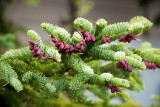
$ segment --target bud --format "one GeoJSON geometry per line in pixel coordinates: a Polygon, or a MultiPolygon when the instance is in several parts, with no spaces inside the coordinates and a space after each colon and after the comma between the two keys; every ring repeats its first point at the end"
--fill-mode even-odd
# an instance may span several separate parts
{"type": "Polygon", "coordinates": [[[58,47],[64,43],[61,41],[59,41],[55,43],[55,46],[58,47]]]}
{"type": "Polygon", "coordinates": [[[153,62],[151,65],[153,69],[156,69],[156,66],[153,62]]]}
{"type": "Polygon", "coordinates": [[[128,35],[128,38],[132,38],[133,35],[130,33],[126,34],[128,35]]]}
{"type": "Polygon", "coordinates": [[[37,51],[39,50],[39,47],[34,47],[34,50],[37,51]]]}
{"type": "Polygon", "coordinates": [[[122,35],[119,39],[120,42],[123,41],[123,37],[124,38],[122,35]]]}
{"type": "Polygon", "coordinates": [[[69,49],[72,50],[73,50],[73,46],[71,45],[69,45],[69,49]]]}
{"type": "Polygon", "coordinates": [[[85,40],[82,40],[83,44],[85,44],[85,40]]]}
{"type": "Polygon", "coordinates": [[[120,63],[123,65],[125,65],[125,61],[123,59],[120,63]]]}
{"type": "Polygon", "coordinates": [[[106,39],[106,42],[111,43],[110,39],[106,39]]]}
{"type": "Polygon", "coordinates": [[[37,46],[39,45],[38,42],[35,42],[34,45],[37,46]]]}
{"type": "Polygon", "coordinates": [[[80,30],[80,32],[83,36],[84,31],[83,33],[83,30],[80,30]]]}
{"type": "Polygon", "coordinates": [[[125,35],[124,37],[127,41],[128,39],[128,35],[125,35]]]}
{"type": "Polygon", "coordinates": [[[35,48],[32,46],[30,46],[29,49],[32,50],[35,48]]]}
{"type": "Polygon", "coordinates": [[[34,54],[35,52],[35,50],[32,50],[31,53],[34,54]]]}
{"type": "Polygon", "coordinates": [[[55,58],[51,59],[55,62],[57,62],[59,61],[55,58]]]}
{"type": "Polygon", "coordinates": [[[84,48],[83,46],[80,46],[80,49],[81,51],[85,49],[84,48]]]}
{"type": "Polygon", "coordinates": [[[119,62],[116,64],[117,68],[121,68],[121,64],[119,62]]]}
{"type": "Polygon", "coordinates": [[[38,54],[38,58],[42,58],[43,54],[42,51],[39,56],[38,54]]]}
{"type": "Polygon", "coordinates": [[[134,34],[132,37],[133,40],[136,40],[137,38],[134,34]]]}
{"type": "Polygon", "coordinates": [[[143,61],[146,66],[147,68],[149,63],[147,61],[143,61]]]}
{"type": "Polygon", "coordinates": [[[126,71],[128,70],[128,66],[126,64],[123,66],[123,70],[126,71]]]}
{"type": "Polygon", "coordinates": [[[160,64],[156,64],[156,67],[159,68],[160,68],[160,64]]]}
{"type": "Polygon", "coordinates": [[[75,47],[78,49],[80,48],[80,47],[77,43],[75,47]]]}
{"type": "Polygon", "coordinates": [[[113,88],[111,88],[111,92],[114,93],[115,91],[115,89],[113,88]]]}
{"type": "Polygon", "coordinates": [[[128,43],[131,43],[131,39],[128,39],[128,43]]]}
{"type": "Polygon", "coordinates": [[[86,31],[86,33],[85,31],[83,35],[86,37],[90,36],[89,35],[89,32],[86,31]]]}
{"type": "Polygon", "coordinates": [[[84,45],[84,42],[80,41],[82,42],[79,42],[80,45],[84,45]]]}
{"type": "Polygon", "coordinates": [[[63,50],[64,49],[64,45],[63,44],[59,46],[59,50],[63,50]]]}
{"type": "Polygon", "coordinates": [[[56,38],[52,38],[52,42],[56,43],[57,42],[56,38]]]}
{"type": "Polygon", "coordinates": [[[44,60],[47,60],[48,58],[48,56],[46,56],[45,55],[44,60]]]}
{"type": "Polygon", "coordinates": [[[86,39],[86,41],[89,41],[90,40],[90,36],[87,36],[86,39]]]}
{"type": "Polygon", "coordinates": [[[35,53],[38,55],[42,54],[41,53],[41,51],[39,50],[35,53]]]}
{"type": "Polygon", "coordinates": [[[131,66],[127,66],[129,67],[127,68],[129,72],[132,72],[132,67],[131,66]]]}
{"type": "Polygon", "coordinates": [[[53,35],[49,35],[52,37],[50,38],[54,38],[53,35]]]}
{"type": "Polygon", "coordinates": [[[122,60],[126,63],[127,63],[127,60],[125,59],[122,60]]]}
{"type": "Polygon", "coordinates": [[[90,41],[85,41],[86,44],[90,44],[92,42],[90,41]]]}
{"type": "Polygon", "coordinates": [[[69,49],[69,45],[68,44],[64,44],[64,49],[69,49]]]}
{"type": "Polygon", "coordinates": [[[28,42],[29,44],[33,44],[35,42],[33,40],[29,40],[28,42]]]}
{"type": "Polygon", "coordinates": [[[127,42],[127,41],[123,36],[123,42],[127,42]]]}
{"type": "Polygon", "coordinates": [[[94,35],[90,35],[91,41],[95,42],[96,39],[94,35]]]}
{"type": "Polygon", "coordinates": [[[112,89],[110,88],[112,88],[112,84],[108,84],[108,88],[112,89]]]}
{"type": "Polygon", "coordinates": [[[120,90],[120,87],[116,87],[115,90],[117,92],[121,91],[120,90]]]}
{"type": "Polygon", "coordinates": [[[105,43],[107,42],[107,40],[105,36],[102,37],[102,42],[105,43]]]}
{"type": "Polygon", "coordinates": [[[66,53],[70,52],[69,51],[69,48],[68,48],[63,51],[66,53]]]}

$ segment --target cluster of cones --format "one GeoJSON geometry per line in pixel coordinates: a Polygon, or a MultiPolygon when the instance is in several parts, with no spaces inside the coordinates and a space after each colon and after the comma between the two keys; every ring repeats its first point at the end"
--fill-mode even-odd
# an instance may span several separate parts
{"type": "Polygon", "coordinates": [[[29,50],[30,48],[32,55],[33,53],[33,57],[35,57],[42,58],[43,54],[43,51],[42,53],[38,46],[39,45],[38,42],[34,42],[33,40],[29,40],[28,42],[30,45],[29,50]]]}
{"type": "Polygon", "coordinates": [[[132,67],[127,65],[126,62],[127,64],[127,60],[125,59],[120,62],[117,62],[117,66],[116,64],[117,68],[121,68],[125,71],[132,72],[132,67]]]}
{"type": "MultiPolygon", "coordinates": [[[[29,40],[28,42],[30,46],[29,45],[29,50],[30,48],[32,55],[33,53],[33,57],[35,57],[42,58],[43,56],[43,51],[42,53],[38,46],[39,45],[38,42],[33,41],[35,40],[29,40]]],[[[44,57],[44,60],[52,59],[54,62],[58,62],[59,61],[55,58],[52,58],[47,55],[44,57]]]]}
{"type": "Polygon", "coordinates": [[[120,91],[120,87],[113,87],[113,85],[112,84],[108,84],[108,88],[110,88],[112,93],[117,92],[119,92],[120,91]]]}
{"type": "Polygon", "coordinates": [[[61,41],[56,41],[58,40],[51,35],[52,41],[53,43],[54,41],[55,45],[58,49],[59,53],[61,53],[65,55],[67,54],[72,55],[74,52],[76,54],[82,52],[84,49],[84,44],[90,44],[90,43],[95,41],[96,40],[94,35],[89,35],[89,32],[85,31],[87,32],[83,32],[81,29],[80,33],[83,37],[83,40],[78,43],[74,46],[71,45],[61,41]]]}
{"type": "Polygon", "coordinates": [[[56,47],[58,48],[58,52],[63,54],[66,55],[67,54],[72,55],[73,53],[77,54],[75,53],[79,53],[84,50],[84,47],[85,41],[83,40],[77,44],[75,44],[77,45],[73,47],[73,46],[69,44],[65,44],[67,43],[61,41],[57,41],[56,38],[54,38],[51,34],[52,42],[54,42],[56,47]]]}
{"type": "Polygon", "coordinates": [[[148,69],[155,69],[157,68],[155,67],[160,68],[160,64],[151,63],[145,60],[143,60],[143,62],[146,66],[148,69]]]}
{"type": "Polygon", "coordinates": [[[107,43],[111,43],[111,41],[109,37],[110,36],[103,36],[102,39],[103,44],[104,43],[109,42],[107,43]]]}
{"type": "Polygon", "coordinates": [[[119,39],[120,42],[124,41],[122,42],[126,42],[131,43],[132,40],[136,40],[138,38],[136,36],[131,34],[131,33],[126,34],[128,35],[123,36],[122,35],[119,39]]]}
{"type": "Polygon", "coordinates": [[[83,38],[84,39],[86,44],[90,44],[91,42],[95,42],[96,40],[95,36],[93,35],[89,35],[89,32],[85,31],[85,32],[82,30],[80,30],[80,34],[82,34],[83,38]]]}

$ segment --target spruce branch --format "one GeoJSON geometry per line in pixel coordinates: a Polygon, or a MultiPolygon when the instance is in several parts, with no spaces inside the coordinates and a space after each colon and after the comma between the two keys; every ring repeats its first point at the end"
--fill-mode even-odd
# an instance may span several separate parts
{"type": "Polygon", "coordinates": [[[24,89],[23,88],[23,87],[21,83],[18,79],[18,75],[17,74],[7,62],[1,61],[0,64],[0,70],[3,76],[3,78],[7,83],[11,83],[9,84],[14,87],[17,91],[18,92],[24,89]]]}

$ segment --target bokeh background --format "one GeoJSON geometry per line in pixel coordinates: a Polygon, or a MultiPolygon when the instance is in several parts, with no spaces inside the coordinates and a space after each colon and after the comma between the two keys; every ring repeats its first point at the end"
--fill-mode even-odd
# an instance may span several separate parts
{"type": "MultiPolygon", "coordinates": [[[[160,0],[28,0],[6,0],[13,2],[4,3],[5,0],[0,0],[1,4],[0,6],[6,9],[3,14],[5,19],[9,20],[17,26],[21,26],[19,30],[14,33],[19,41],[20,46],[27,46],[28,41],[29,39],[26,35],[26,30],[29,29],[35,30],[41,37],[44,43],[49,43],[50,39],[49,35],[42,31],[40,25],[42,22],[46,22],[63,27],[67,28],[72,34],[73,32],[71,27],[71,23],[73,19],[79,16],[86,18],[94,22],[99,18],[103,18],[107,20],[109,25],[118,22],[129,21],[132,17],[137,16],[143,16],[147,17],[151,21],[155,23],[150,30],[146,32],[140,37],[138,41],[132,42],[131,46],[139,48],[140,44],[144,41],[148,41],[152,43],[152,46],[156,48],[160,48],[160,22],[158,18],[160,15],[160,0]],[[76,13],[77,9],[76,7],[80,8],[83,7],[79,13],[76,13]],[[76,4],[77,1],[81,1],[80,4],[76,4]]],[[[154,70],[146,70],[140,74],[143,80],[146,89],[140,93],[136,92],[129,92],[134,99],[140,104],[144,106],[150,105],[155,102],[150,98],[152,94],[160,95],[160,69],[154,70]]],[[[115,99],[110,102],[114,103],[119,101],[115,99]]],[[[94,96],[90,98],[93,100],[96,98],[94,96]]],[[[2,54],[5,51],[1,50],[2,54]]],[[[1,21],[0,25],[3,23],[1,21]]]]}

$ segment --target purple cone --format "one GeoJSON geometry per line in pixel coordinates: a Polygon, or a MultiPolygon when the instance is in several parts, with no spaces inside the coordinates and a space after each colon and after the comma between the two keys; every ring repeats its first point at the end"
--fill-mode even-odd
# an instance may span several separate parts
{"type": "Polygon", "coordinates": [[[49,35],[52,37],[50,38],[54,38],[53,35],[49,35]]]}
{"type": "Polygon", "coordinates": [[[156,67],[159,68],[160,68],[160,64],[156,64],[156,67]]]}
{"type": "Polygon", "coordinates": [[[117,68],[121,68],[121,64],[119,62],[116,64],[117,68]]]}
{"type": "Polygon", "coordinates": [[[123,37],[123,42],[127,42],[128,41],[124,38],[123,37]]]}
{"type": "Polygon", "coordinates": [[[64,44],[64,49],[69,49],[69,45],[68,44],[64,44]]]}
{"type": "Polygon", "coordinates": [[[107,40],[105,36],[102,37],[102,42],[105,43],[107,42],[107,40]]]}
{"type": "Polygon", "coordinates": [[[124,38],[122,35],[119,39],[120,42],[123,41],[123,37],[124,38]]]}
{"type": "Polygon", "coordinates": [[[128,66],[126,64],[123,66],[123,70],[126,71],[128,70],[128,66]]]}
{"type": "Polygon", "coordinates": [[[57,62],[59,61],[55,58],[53,58],[54,63],[55,62],[57,62]]]}
{"type": "Polygon", "coordinates": [[[111,43],[110,39],[106,39],[106,42],[111,43]]]}
{"type": "Polygon", "coordinates": [[[90,36],[89,35],[89,32],[86,31],[86,33],[85,31],[83,35],[86,37],[90,36]]]}
{"type": "Polygon", "coordinates": [[[108,84],[108,88],[112,88],[112,84],[108,84]]]}
{"type": "Polygon", "coordinates": [[[69,51],[69,48],[68,48],[63,51],[66,53],[70,52],[69,51]]]}
{"type": "Polygon", "coordinates": [[[90,41],[90,36],[87,36],[86,39],[86,41],[90,41]]]}
{"type": "Polygon", "coordinates": [[[116,87],[115,90],[117,92],[121,91],[120,90],[120,87],[116,87]]]}
{"type": "Polygon", "coordinates": [[[83,36],[84,31],[83,33],[83,30],[80,30],[80,32],[83,36]]]}
{"type": "Polygon", "coordinates": [[[125,59],[122,60],[126,63],[127,63],[127,60],[125,59]]]}
{"type": "Polygon", "coordinates": [[[80,41],[82,42],[79,42],[80,45],[84,45],[84,42],[80,41]]]}
{"type": "Polygon", "coordinates": [[[38,55],[42,54],[41,53],[41,51],[39,50],[35,53],[38,55]]]}
{"type": "Polygon", "coordinates": [[[29,49],[32,50],[35,48],[32,46],[30,46],[29,49]]]}
{"type": "Polygon", "coordinates": [[[151,65],[153,69],[156,69],[156,66],[153,62],[151,65]]]}
{"type": "Polygon", "coordinates": [[[95,42],[96,39],[94,35],[90,35],[91,41],[95,42]]]}
{"type": "Polygon", "coordinates": [[[37,51],[39,50],[39,47],[34,47],[34,50],[37,51]]]}
{"type": "Polygon", "coordinates": [[[84,47],[82,46],[80,46],[80,50],[83,51],[84,49],[84,47]]]}
{"type": "Polygon", "coordinates": [[[31,53],[34,54],[35,52],[35,50],[32,50],[31,53]]]}
{"type": "Polygon", "coordinates": [[[130,66],[128,66],[128,71],[131,72],[132,72],[132,67],[130,66]]]}
{"type": "Polygon", "coordinates": [[[57,42],[56,38],[52,38],[52,42],[56,43],[57,42]]]}
{"type": "Polygon", "coordinates": [[[152,64],[150,62],[148,65],[149,70],[150,69],[152,69],[152,64]]]}
{"type": "Polygon", "coordinates": [[[47,60],[48,58],[48,56],[46,56],[45,55],[44,60],[47,60]]]}
{"type": "Polygon", "coordinates": [[[125,61],[123,59],[120,63],[123,65],[125,65],[125,61]]]}
{"type": "Polygon", "coordinates": [[[38,42],[35,42],[34,45],[37,46],[39,45],[38,42]]]}
{"type": "Polygon", "coordinates": [[[69,49],[72,50],[73,50],[73,46],[71,45],[69,45],[69,49]]]}
{"type": "Polygon", "coordinates": [[[77,43],[75,47],[78,49],[80,48],[80,47],[77,43]]]}
{"type": "Polygon", "coordinates": [[[59,41],[55,43],[55,46],[58,47],[64,43],[61,41],[59,41]]]}
{"type": "Polygon", "coordinates": [[[43,54],[42,51],[39,56],[38,54],[38,58],[42,58],[43,54]]]}
{"type": "Polygon", "coordinates": [[[115,92],[115,88],[111,88],[111,93],[114,93],[115,92]]]}
{"type": "Polygon", "coordinates": [[[33,44],[35,42],[33,40],[29,40],[28,42],[29,44],[33,44]]]}

